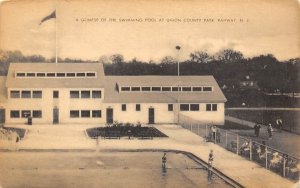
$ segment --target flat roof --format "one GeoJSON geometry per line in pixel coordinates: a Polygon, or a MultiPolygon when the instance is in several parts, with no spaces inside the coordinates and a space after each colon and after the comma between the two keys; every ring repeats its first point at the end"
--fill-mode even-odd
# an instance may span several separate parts
{"type": "Polygon", "coordinates": [[[7,76],[6,86],[9,88],[104,88],[104,72],[102,63],[10,63],[10,64],[7,76]],[[45,77],[41,78],[37,77],[33,78],[29,77],[21,78],[16,78],[14,74],[18,72],[78,72],[96,72],[97,77],[68,78],[53,78],[45,77]]]}
{"type": "Polygon", "coordinates": [[[223,93],[219,87],[213,76],[179,76],[181,77],[173,76],[106,76],[105,91],[104,102],[109,103],[177,103],[178,98],[180,103],[222,103],[227,101],[223,93]],[[116,86],[175,86],[213,86],[213,91],[211,92],[149,92],[119,92],[116,86]]]}

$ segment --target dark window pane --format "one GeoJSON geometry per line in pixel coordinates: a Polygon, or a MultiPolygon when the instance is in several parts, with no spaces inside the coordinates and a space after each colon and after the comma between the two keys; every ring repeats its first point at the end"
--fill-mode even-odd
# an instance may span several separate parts
{"type": "Polygon", "coordinates": [[[42,91],[33,91],[32,95],[34,99],[35,98],[42,98],[42,91]]]}
{"type": "Polygon", "coordinates": [[[98,91],[92,91],[92,98],[101,98],[101,91],[100,90],[98,91]]]}
{"type": "Polygon", "coordinates": [[[53,98],[59,98],[59,91],[53,91],[53,98]]]}
{"type": "Polygon", "coordinates": [[[193,87],[193,91],[202,91],[202,87],[193,87]]]}
{"type": "Polygon", "coordinates": [[[13,118],[19,118],[20,116],[20,111],[17,111],[14,110],[10,111],[10,117],[13,118]]]}
{"type": "Polygon", "coordinates": [[[76,76],[79,77],[85,77],[85,73],[76,73],[76,76]]]}
{"type": "Polygon", "coordinates": [[[77,110],[71,110],[70,113],[70,117],[73,118],[78,118],[79,116],[79,111],[77,110]]]}
{"type": "Polygon", "coordinates": [[[75,77],[76,76],[75,73],[67,73],[67,77],[75,77]]]}
{"type": "Polygon", "coordinates": [[[152,89],[149,87],[142,87],[142,91],[150,91],[152,89]]]}
{"type": "Polygon", "coordinates": [[[85,76],[90,77],[96,77],[96,73],[92,72],[89,72],[85,74],[87,75],[85,76]]]}
{"type": "Polygon", "coordinates": [[[140,111],[141,109],[141,108],[140,104],[136,104],[136,111],[140,111]]]}
{"type": "Polygon", "coordinates": [[[29,91],[23,91],[21,92],[22,98],[31,98],[31,92],[29,91]]]}
{"type": "Polygon", "coordinates": [[[189,111],[189,104],[180,104],[180,111],[189,111]]]}
{"type": "Polygon", "coordinates": [[[152,91],[161,91],[161,87],[152,87],[152,91]]]}
{"type": "Polygon", "coordinates": [[[17,73],[16,76],[19,77],[25,77],[26,74],[24,73],[17,73]]]}
{"type": "Polygon", "coordinates": [[[168,104],[168,111],[173,111],[173,104],[168,104]]]}
{"type": "Polygon", "coordinates": [[[131,91],[140,91],[140,87],[131,87],[131,91]]]}
{"type": "Polygon", "coordinates": [[[90,111],[88,110],[82,110],[81,113],[81,117],[84,118],[89,118],[90,116],[90,111]]]}
{"type": "Polygon", "coordinates": [[[45,77],[47,75],[44,73],[37,73],[37,77],[45,77]]]}
{"type": "Polygon", "coordinates": [[[182,87],[182,91],[191,91],[191,87],[182,87]]]}
{"type": "Polygon", "coordinates": [[[121,87],[121,91],[130,91],[130,87],[121,87]]]}
{"type": "Polygon", "coordinates": [[[199,111],[199,104],[191,104],[190,106],[190,110],[193,111],[199,111]]]}
{"type": "Polygon", "coordinates": [[[10,97],[13,98],[20,98],[20,91],[10,91],[10,97]]]}
{"type": "Polygon", "coordinates": [[[101,110],[93,110],[92,113],[92,117],[95,118],[101,118],[101,110]]]}
{"type": "Polygon", "coordinates": [[[90,98],[90,91],[81,91],[81,98],[90,98]]]}
{"type": "Polygon", "coordinates": [[[217,111],[217,104],[212,104],[212,111],[217,111]]]}
{"type": "Polygon", "coordinates": [[[55,73],[47,73],[47,77],[55,77],[55,73]]]}
{"type": "Polygon", "coordinates": [[[212,87],[203,87],[203,91],[212,91],[212,87]]]}
{"type": "Polygon", "coordinates": [[[26,76],[29,77],[35,77],[36,74],[34,73],[27,73],[26,76]]]}
{"type": "Polygon", "coordinates": [[[122,104],[122,111],[126,111],[126,104],[122,104]]]}
{"type": "Polygon", "coordinates": [[[172,87],[172,91],[180,91],[182,89],[179,87],[172,87]]]}
{"type": "Polygon", "coordinates": [[[42,111],[40,110],[33,110],[33,118],[42,118],[42,111]]]}
{"type": "Polygon", "coordinates": [[[79,98],[79,91],[70,91],[70,98],[79,98]]]}
{"type": "Polygon", "coordinates": [[[65,77],[65,73],[56,73],[56,76],[59,77],[65,77]]]}
{"type": "Polygon", "coordinates": [[[162,87],[162,91],[171,91],[171,87],[162,87]]]}
{"type": "Polygon", "coordinates": [[[22,118],[26,118],[30,116],[31,116],[31,111],[27,110],[22,110],[21,115],[22,113],[22,118]]]}
{"type": "Polygon", "coordinates": [[[212,110],[211,105],[212,104],[206,104],[206,111],[211,111],[212,110]]]}

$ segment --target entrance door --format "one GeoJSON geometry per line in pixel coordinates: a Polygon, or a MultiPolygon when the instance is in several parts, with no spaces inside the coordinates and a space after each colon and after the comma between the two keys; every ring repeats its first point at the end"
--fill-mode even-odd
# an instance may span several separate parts
{"type": "Polygon", "coordinates": [[[111,108],[107,108],[106,111],[106,121],[108,124],[112,124],[113,122],[113,109],[111,108]]]}
{"type": "Polygon", "coordinates": [[[5,122],[5,109],[0,109],[0,124],[4,124],[5,122]]]}
{"type": "Polygon", "coordinates": [[[148,120],[149,124],[154,124],[155,123],[155,119],[154,108],[149,108],[148,112],[149,118],[149,122],[148,120]]]}
{"type": "Polygon", "coordinates": [[[59,109],[58,108],[54,108],[53,111],[53,124],[58,124],[59,122],[59,109]]]}

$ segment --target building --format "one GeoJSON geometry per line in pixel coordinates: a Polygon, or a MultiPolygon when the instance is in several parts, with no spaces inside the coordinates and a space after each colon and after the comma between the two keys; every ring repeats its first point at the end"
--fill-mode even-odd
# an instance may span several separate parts
{"type": "Polygon", "coordinates": [[[102,64],[98,63],[11,63],[6,77],[0,77],[1,88],[0,89],[0,108],[5,111],[5,122],[9,124],[23,124],[27,122],[29,116],[33,118],[33,124],[60,124],[91,123],[100,124],[111,123],[115,121],[137,123],[135,122],[148,123],[176,123],[192,119],[204,124],[224,124],[224,105],[226,99],[219,87],[213,76],[105,76],[102,64]]]}

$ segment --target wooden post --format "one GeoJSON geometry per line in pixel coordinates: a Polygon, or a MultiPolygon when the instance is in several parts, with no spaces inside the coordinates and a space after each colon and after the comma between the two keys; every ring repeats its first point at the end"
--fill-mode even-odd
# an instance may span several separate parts
{"type": "Polygon", "coordinates": [[[265,151],[265,159],[266,157],[265,163],[265,167],[268,168],[267,161],[267,157],[268,155],[267,154],[268,150],[266,144],[265,147],[266,148],[265,151]]]}
{"type": "Polygon", "coordinates": [[[286,158],[287,157],[283,156],[283,177],[287,176],[286,175],[285,169],[286,165],[286,158]]]}
{"type": "Polygon", "coordinates": [[[236,144],[237,142],[236,152],[237,156],[239,153],[239,148],[238,150],[239,146],[239,135],[237,133],[237,140],[236,144]]]}
{"type": "Polygon", "coordinates": [[[252,161],[252,140],[250,138],[250,161],[252,161]]]}
{"type": "Polygon", "coordinates": [[[199,124],[197,124],[197,129],[198,135],[200,135],[199,132],[199,124]]]}
{"type": "Polygon", "coordinates": [[[226,142],[228,142],[227,139],[227,131],[225,131],[225,145],[226,143],[225,147],[227,148],[228,143],[226,142]]]}

